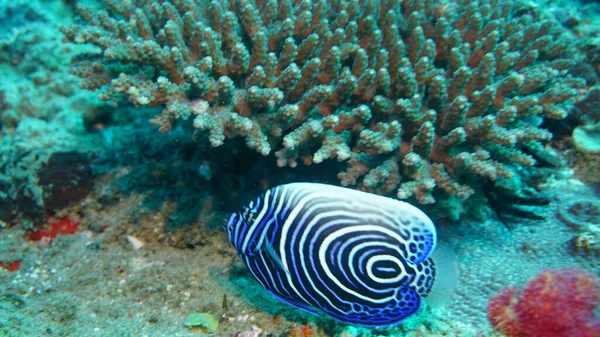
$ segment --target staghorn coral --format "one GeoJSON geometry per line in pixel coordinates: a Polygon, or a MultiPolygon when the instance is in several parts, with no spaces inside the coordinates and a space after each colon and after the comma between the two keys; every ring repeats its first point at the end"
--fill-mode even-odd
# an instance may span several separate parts
{"type": "Polygon", "coordinates": [[[558,337],[569,336],[592,337],[600,336],[600,319],[595,314],[595,310],[600,304],[600,280],[596,276],[577,269],[546,270],[528,282],[522,291],[514,287],[509,287],[491,299],[488,308],[489,319],[493,326],[508,337],[558,337]]]}
{"type": "Polygon", "coordinates": [[[395,193],[399,199],[415,199],[422,204],[433,204],[438,199],[466,199],[479,191],[481,182],[512,177],[513,167],[532,166],[536,160],[525,151],[551,138],[551,133],[536,126],[541,119],[564,119],[584,81],[568,76],[566,69],[574,65],[572,40],[555,22],[542,19],[537,11],[518,2],[493,0],[469,1],[422,1],[230,0],[197,1],[187,0],[158,1],[140,0],[122,2],[106,0],[107,10],[78,7],[84,23],[61,28],[68,42],[97,45],[102,52],[76,58],[72,71],[84,79],[80,86],[92,90],[101,89],[100,99],[119,102],[128,101],[139,106],[163,107],[162,113],[150,121],[167,133],[177,120],[193,119],[198,138],[206,133],[212,146],[222,146],[227,138],[243,137],[248,147],[264,155],[274,152],[279,166],[319,163],[331,158],[348,164],[338,176],[342,184],[382,194],[395,193]]]}

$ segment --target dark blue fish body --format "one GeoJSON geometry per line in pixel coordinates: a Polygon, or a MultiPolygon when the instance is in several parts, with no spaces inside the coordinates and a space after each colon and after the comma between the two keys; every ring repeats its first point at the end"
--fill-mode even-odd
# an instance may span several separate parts
{"type": "Polygon", "coordinates": [[[437,244],[435,227],[429,218],[417,208],[401,201],[363,192],[329,185],[305,183],[295,183],[271,188],[243,210],[230,216],[226,225],[229,239],[256,280],[267,290],[282,301],[313,314],[319,310],[345,323],[367,326],[387,326],[396,324],[418,311],[424,298],[431,289],[435,276],[435,266],[430,257],[437,244]]]}

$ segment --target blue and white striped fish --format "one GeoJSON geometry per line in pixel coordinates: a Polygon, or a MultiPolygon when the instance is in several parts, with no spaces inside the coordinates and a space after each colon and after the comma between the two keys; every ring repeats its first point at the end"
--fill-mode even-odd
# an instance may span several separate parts
{"type": "Polygon", "coordinates": [[[330,185],[307,183],[293,183],[269,189],[241,212],[231,214],[225,226],[230,241],[256,280],[269,292],[286,303],[314,314],[321,310],[341,322],[371,327],[397,324],[419,310],[423,298],[430,292],[436,276],[436,270],[431,256],[437,244],[436,230],[431,220],[421,211],[410,204],[386,197],[330,185]]]}

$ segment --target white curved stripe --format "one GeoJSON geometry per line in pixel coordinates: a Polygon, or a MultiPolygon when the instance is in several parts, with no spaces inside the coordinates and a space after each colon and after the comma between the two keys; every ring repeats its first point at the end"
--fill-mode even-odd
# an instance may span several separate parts
{"type": "Polygon", "coordinates": [[[240,225],[243,221],[242,217],[240,216],[239,215],[235,226],[232,230],[233,231],[234,239],[233,243],[235,247],[239,249],[237,244],[239,239],[239,237],[241,230],[240,225]]]}
{"type": "MultiPolygon", "coordinates": [[[[355,210],[346,210],[348,205],[345,201],[341,201],[330,196],[319,193],[311,193],[315,206],[305,207],[302,218],[297,222],[302,223],[313,213],[317,213],[309,223],[294,229],[293,239],[289,243],[289,247],[294,247],[295,235],[302,230],[298,253],[301,264],[305,277],[307,277],[313,289],[324,299],[332,305],[329,296],[324,295],[315,284],[315,280],[311,277],[313,271],[307,268],[304,253],[304,249],[309,231],[323,218],[328,217],[339,219],[341,220],[329,221],[320,227],[312,238],[309,245],[309,252],[316,246],[316,242],[319,237],[321,232],[335,224],[349,223],[349,219],[357,219],[356,223],[360,223],[360,221],[371,221],[388,222],[387,219],[382,219],[380,214],[376,213],[371,214],[367,217],[358,218],[355,210]],[[320,208],[334,209],[328,212],[321,211],[320,208]],[[318,202],[324,196],[323,200],[329,201],[334,200],[334,202],[318,202]],[[367,218],[368,220],[362,219],[367,218]]],[[[382,226],[376,225],[366,225],[362,227],[365,232],[381,232],[382,226]]],[[[405,242],[400,236],[394,234],[394,238],[399,242],[405,242]]],[[[374,292],[379,292],[365,285],[358,279],[357,280],[370,290],[374,292]]],[[[353,303],[344,300],[336,296],[342,303],[353,303]]],[[[316,275],[321,283],[326,283],[317,275],[316,275]]],[[[384,234],[394,233],[387,230],[384,234]]],[[[326,261],[322,264],[329,268],[326,261]]],[[[338,279],[333,279],[336,283],[340,283],[338,279]]],[[[347,288],[345,287],[340,284],[340,288],[347,288]]],[[[353,268],[352,263],[349,267],[353,268]]],[[[313,296],[308,294],[311,298],[313,296]]],[[[378,302],[385,302],[381,300],[378,302]]],[[[363,296],[364,299],[368,298],[363,296]]]]}
{"type": "MultiPolygon", "coordinates": [[[[331,302],[330,297],[319,290],[320,289],[326,284],[320,278],[318,273],[314,270],[309,270],[306,265],[306,260],[304,257],[304,248],[306,243],[308,230],[306,230],[300,239],[299,246],[299,255],[302,269],[311,286],[311,289],[317,292],[319,296],[326,301],[333,307],[337,307],[331,302]],[[313,276],[317,277],[320,284],[315,286],[315,280],[313,280],[313,276]]],[[[327,226],[324,226],[318,229],[321,230],[321,228],[326,227],[334,226],[340,224],[348,223],[347,219],[341,219],[339,220],[334,220],[327,222],[327,226]]],[[[314,245],[315,244],[309,243],[309,253],[312,259],[312,253],[314,245]]],[[[319,238],[319,233],[318,231],[312,238],[319,238]]],[[[322,215],[318,215],[314,217],[317,218],[322,217],[322,215]]]]}
{"type": "Polygon", "coordinates": [[[248,268],[253,275],[256,280],[260,283],[263,288],[268,289],[263,282],[263,278],[258,276],[255,271],[253,267],[253,262],[249,256],[248,255],[244,255],[245,263],[248,268]]]}
{"type": "MultiPolygon", "coordinates": [[[[315,284],[317,280],[312,277],[313,271],[307,269],[303,248],[306,244],[308,232],[324,217],[346,216],[352,218],[359,217],[359,221],[376,221],[382,224],[387,224],[392,228],[409,231],[419,225],[413,220],[414,216],[423,224],[420,228],[432,234],[433,243],[429,255],[435,249],[436,241],[435,228],[429,218],[414,206],[400,201],[359,191],[328,185],[305,183],[296,183],[280,186],[290,192],[289,196],[282,200],[290,209],[284,220],[281,230],[280,242],[277,249],[281,257],[282,263],[287,270],[292,270],[287,262],[292,261],[297,267],[296,258],[299,260],[305,277],[322,298],[331,304],[329,297],[324,295],[315,284]],[[293,247],[300,231],[300,240],[299,251],[291,252],[292,256],[288,258],[286,247],[293,247]],[[343,204],[342,210],[320,211],[322,209],[338,206],[338,201],[343,204]],[[306,220],[313,212],[320,212],[308,224],[304,224],[302,219],[306,220]],[[407,220],[409,225],[403,225],[407,220]]],[[[373,232],[374,228],[378,232],[382,232],[400,242],[406,242],[402,237],[391,230],[379,225],[364,225],[341,229],[327,237],[319,248],[318,258],[328,279],[334,282],[346,292],[368,302],[382,303],[388,300],[376,300],[362,295],[344,286],[333,274],[325,257],[326,249],[337,236],[351,233],[355,233],[359,230],[373,232]]],[[[285,275],[292,290],[306,303],[310,303],[294,285],[291,274],[285,275]]],[[[312,238],[309,249],[313,249],[316,239],[312,238]]],[[[318,228],[319,234],[325,228],[318,228]]],[[[324,281],[318,275],[320,283],[324,281]]],[[[352,303],[341,299],[341,302],[352,303]]],[[[348,223],[347,218],[342,221],[348,223]]],[[[313,296],[307,292],[308,296],[313,296]]]]}
{"type": "MultiPolygon", "coordinates": [[[[331,235],[326,237],[322,244],[319,248],[319,261],[321,262],[323,269],[329,278],[331,280],[340,286],[344,291],[357,297],[358,298],[374,303],[383,303],[388,300],[378,300],[366,297],[359,293],[355,291],[344,286],[334,275],[331,271],[329,267],[326,263],[325,252],[326,254],[326,247],[330,245],[332,240],[331,235]]],[[[336,236],[349,234],[354,232],[371,230],[368,225],[366,226],[354,226],[350,228],[343,228],[337,231],[338,235],[336,236]]],[[[402,241],[400,237],[395,233],[391,231],[384,228],[380,228],[379,231],[384,232],[388,235],[395,238],[397,240],[402,241]]]]}
{"type": "MultiPolygon", "coordinates": [[[[403,277],[408,276],[407,272],[402,264],[400,260],[393,256],[389,255],[379,254],[369,258],[365,264],[366,271],[366,275],[370,279],[376,281],[380,283],[392,283],[397,282],[403,277]],[[374,262],[369,262],[377,256],[379,256],[378,261],[390,261],[395,263],[400,271],[401,271],[397,277],[392,279],[382,279],[378,278],[371,274],[371,270],[370,268],[374,262]],[[383,256],[387,257],[387,260],[384,259],[383,256]]],[[[378,242],[366,242],[352,247],[349,257],[350,262],[355,260],[354,255],[358,254],[357,252],[362,249],[369,246],[373,245],[377,245],[379,247],[384,247],[388,248],[392,250],[397,250],[397,247],[388,243],[378,242]]],[[[376,293],[380,292],[379,290],[373,289],[365,284],[362,285],[376,293]]],[[[356,264],[350,263],[352,265],[356,264]]]]}
{"type": "Polygon", "coordinates": [[[404,277],[408,275],[407,274],[403,267],[401,261],[394,257],[389,255],[376,255],[368,260],[366,265],[367,269],[367,273],[370,279],[379,283],[395,283],[399,281],[404,277]],[[397,276],[393,278],[380,278],[376,276],[372,273],[373,265],[379,261],[390,261],[396,264],[401,272],[397,276]]]}
{"type": "MultiPolygon", "coordinates": [[[[303,230],[300,240],[298,253],[302,268],[312,287],[323,299],[333,306],[329,296],[324,295],[315,284],[315,280],[312,278],[314,271],[308,269],[306,265],[306,260],[303,252],[308,238],[309,232],[321,219],[329,217],[339,219],[325,222],[317,231],[309,243],[309,252],[316,246],[316,242],[321,235],[321,232],[336,224],[344,223],[348,223],[348,219],[356,219],[356,211],[334,210],[328,212],[318,211],[322,207],[330,207],[337,202],[325,203],[317,202],[315,206],[306,208],[303,218],[308,217],[308,214],[317,213],[309,223],[302,227],[297,228],[296,231],[303,230]]],[[[343,290],[363,300],[375,303],[382,303],[390,301],[385,299],[375,300],[369,297],[364,296],[344,286],[333,274],[325,258],[324,252],[330,244],[338,237],[337,233],[347,234],[351,232],[356,235],[360,232],[379,232],[392,237],[399,242],[405,242],[402,238],[394,232],[381,226],[373,225],[362,225],[356,226],[345,227],[346,231],[340,230],[329,234],[320,247],[319,256],[319,260],[323,268],[328,274],[328,278],[338,285],[343,290]]],[[[350,304],[353,302],[342,299],[334,293],[333,294],[340,302],[350,304]]],[[[319,275],[316,275],[322,284],[326,284],[319,275]]],[[[367,287],[375,293],[380,291],[367,287]]],[[[353,268],[351,262],[349,267],[353,268]]],[[[328,198],[325,200],[333,200],[328,198]]],[[[291,242],[289,246],[293,246],[291,242]]]]}
{"type": "MultiPolygon", "coordinates": [[[[341,270],[343,275],[347,278],[354,287],[357,287],[354,283],[358,282],[358,284],[368,288],[356,275],[360,274],[355,271],[356,264],[350,262],[351,258],[350,253],[355,242],[366,237],[373,239],[380,239],[380,235],[370,235],[366,236],[362,235],[358,238],[353,238],[344,241],[341,244],[337,258],[338,262],[338,267],[337,269],[341,270]],[[344,268],[341,262],[342,256],[348,250],[348,262],[346,262],[348,269],[344,268]],[[346,275],[349,273],[351,275],[346,275]]],[[[335,241],[334,245],[343,241],[339,240],[341,241],[335,241]]]]}
{"type": "MultiPolygon", "coordinates": [[[[377,293],[379,290],[374,289],[363,282],[359,276],[359,275],[363,273],[357,272],[355,268],[358,264],[354,263],[355,259],[354,257],[355,253],[354,249],[358,249],[373,245],[384,246],[393,249],[398,247],[382,242],[365,242],[356,246],[355,242],[366,238],[373,239],[380,239],[381,235],[377,235],[372,232],[377,230],[368,230],[368,235],[361,234],[357,232],[355,233],[354,237],[344,241],[339,250],[338,259],[341,263],[341,256],[343,251],[348,251],[348,261],[346,262],[348,269],[343,268],[343,266],[340,262],[336,269],[340,269],[347,278],[348,276],[347,270],[351,277],[350,283],[356,283],[356,282],[370,291],[377,293]]],[[[315,240],[313,239],[310,244],[311,256],[313,256],[312,250],[316,245],[314,244],[315,240]]],[[[336,236],[336,238],[332,240],[334,244],[338,243],[337,238],[340,236],[336,236]]],[[[327,224],[323,230],[327,229],[329,224],[334,223],[332,221],[327,223],[327,224]]],[[[341,298],[340,299],[341,302],[351,303],[341,298]]],[[[320,231],[317,231],[317,235],[315,237],[319,236],[320,231]]],[[[331,237],[336,234],[331,234],[327,237],[331,237]]],[[[326,250],[329,247],[325,247],[326,250]]]]}
{"type": "Polygon", "coordinates": [[[427,231],[433,234],[433,243],[432,252],[437,243],[436,230],[434,225],[430,218],[422,211],[416,207],[408,203],[395,199],[361,191],[332,185],[313,183],[290,183],[292,184],[282,185],[288,188],[299,189],[309,191],[316,196],[325,193],[333,194],[337,200],[346,200],[350,207],[362,208],[367,206],[373,209],[377,212],[391,219],[401,227],[407,227],[402,225],[402,221],[408,221],[413,225],[418,226],[410,218],[414,216],[423,223],[422,228],[427,231]]]}
{"type": "MultiPolygon", "coordinates": [[[[398,247],[388,243],[376,242],[366,242],[352,247],[351,248],[351,252],[349,255],[349,262],[348,264],[351,269],[353,275],[358,282],[370,292],[378,294],[382,294],[389,290],[394,290],[394,295],[386,296],[379,300],[371,298],[370,302],[379,304],[395,299],[395,289],[382,290],[374,288],[365,284],[355,271],[355,267],[356,263],[351,262],[355,260],[354,255],[357,254],[356,251],[374,244],[392,249],[392,250],[398,247]]],[[[400,272],[398,280],[395,280],[396,282],[404,276],[410,276],[407,272],[403,267],[398,259],[391,257],[400,263],[400,272]]],[[[373,277],[369,275],[369,270],[368,268],[365,277],[373,279],[373,277]]],[[[342,299],[340,299],[341,302],[352,303],[342,299]]],[[[393,281],[381,282],[379,283],[393,283],[393,281]]]]}
{"type": "MultiPolygon", "coordinates": [[[[281,209],[284,203],[285,202],[281,202],[282,199],[280,198],[280,202],[276,205],[272,205],[265,203],[267,209],[271,207],[277,206],[272,215],[270,220],[265,224],[264,228],[261,229],[263,232],[256,247],[263,247],[264,240],[270,240],[266,237],[269,231],[271,224],[277,221],[278,216],[281,209]]],[[[272,189],[273,193],[272,199],[272,203],[275,203],[279,194],[281,194],[282,189],[278,188],[272,189]]],[[[272,241],[268,243],[273,244],[272,241]]],[[[285,195],[280,196],[283,198],[285,195]]]]}
{"type": "MultiPolygon", "coordinates": [[[[285,185],[284,188],[289,188],[290,192],[291,192],[289,198],[292,200],[286,200],[283,202],[289,203],[294,201],[281,229],[281,235],[278,250],[285,270],[292,270],[289,266],[285,247],[287,243],[289,230],[296,217],[302,210],[305,204],[310,201],[310,194],[300,196],[300,200],[294,200],[298,197],[296,196],[304,190],[295,188],[290,188],[289,185],[285,185]]],[[[294,293],[298,295],[305,303],[310,303],[297,289],[294,284],[291,273],[286,273],[285,278],[286,276],[288,282],[294,293]]]]}
{"type": "MultiPolygon", "coordinates": [[[[373,289],[364,283],[358,275],[364,274],[356,270],[356,266],[361,267],[360,260],[362,259],[362,255],[359,259],[358,263],[354,263],[355,259],[354,257],[355,251],[352,250],[355,248],[354,242],[362,238],[368,237],[374,239],[380,239],[381,235],[373,235],[371,232],[370,235],[361,235],[360,238],[352,239],[343,245],[344,249],[348,248],[348,264],[350,271],[352,275],[359,283],[361,285],[366,288],[370,291],[377,292],[375,289],[373,289]]],[[[393,249],[398,247],[392,246],[392,250],[393,249]]],[[[382,242],[378,242],[378,244],[382,245],[382,242]]]]}
{"type": "MultiPolygon", "coordinates": [[[[264,280],[268,283],[272,285],[272,287],[268,287],[265,289],[269,289],[273,291],[277,291],[277,292],[281,293],[278,289],[277,285],[269,267],[268,261],[265,258],[263,253],[262,253],[260,254],[259,254],[261,261],[261,265],[265,267],[266,268],[262,268],[258,267],[261,271],[266,272],[269,278],[269,280],[264,280]]],[[[275,268],[277,268],[276,265],[275,268]]]]}

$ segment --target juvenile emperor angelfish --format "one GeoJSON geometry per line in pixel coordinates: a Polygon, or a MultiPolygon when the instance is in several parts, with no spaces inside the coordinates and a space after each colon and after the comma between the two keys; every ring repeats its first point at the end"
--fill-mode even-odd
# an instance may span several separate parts
{"type": "Polygon", "coordinates": [[[432,288],[437,273],[431,256],[437,244],[436,230],[432,222],[422,211],[407,203],[385,197],[336,186],[310,183],[293,183],[271,188],[238,213],[231,214],[225,226],[230,241],[256,280],[270,293],[284,302],[303,310],[317,314],[321,311],[344,323],[373,327],[394,325],[417,312],[432,288]]]}

